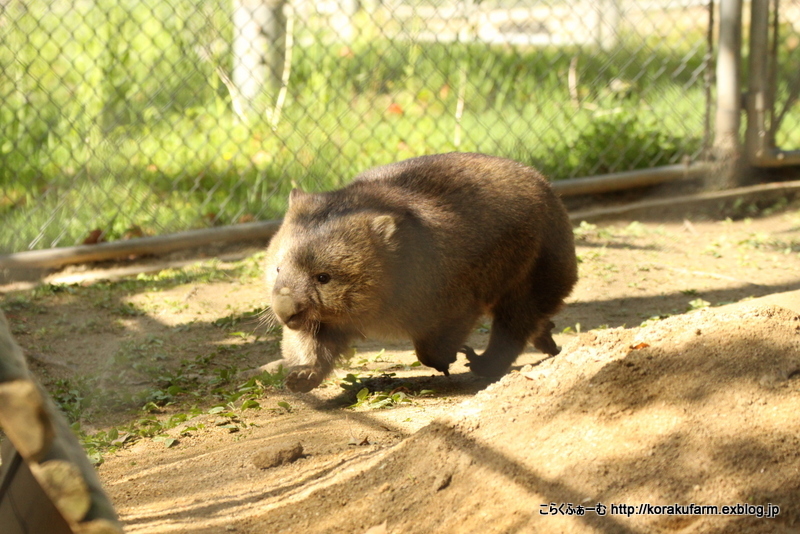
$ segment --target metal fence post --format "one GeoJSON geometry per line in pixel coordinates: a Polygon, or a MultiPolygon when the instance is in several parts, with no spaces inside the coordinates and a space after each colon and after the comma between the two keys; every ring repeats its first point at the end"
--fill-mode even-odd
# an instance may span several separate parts
{"type": "MultiPolygon", "coordinates": [[[[771,0],[752,0],[749,60],[749,79],[746,103],[747,119],[745,150],[749,164],[756,167],[777,167],[793,165],[800,165],[800,150],[784,150],[779,147],[775,135],[783,115],[776,113],[775,106],[777,75],[777,49],[771,49],[770,36],[771,32],[770,10],[771,0]]],[[[776,1],[774,16],[775,27],[772,28],[773,46],[778,46],[778,35],[779,5],[776,1]]],[[[791,103],[791,96],[785,105],[787,110],[791,103]]]]}
{"type": "Polygon", "coordinates": [[[714,154],[720,168],[714,179],[713,187],[724,188],[738,186],[736,172],[741,149],[739,135],[741,111],[740,67],[741,63],[742,23],[742,0],[720,0],[719,42],[716,69],[717,106],[715,121],[714,154]]]}
{"type": "Polygon", "coordinates": [[[768,45],[769,19],[769,0],[752,0],[751,7],[751,20],[749,62],[749,79],[746,103],[747,119],[745,150],[750,163],[755,164],[765,158],[768,147],[766,120],[768,105],[767,99],[768,69],[767,59],[769,54],[768,45]]]}
{"type": "Polygon", "coordinates": [[[622,16],[622,12],[619,0],[603,0],[597,4],[597,9],[596,14],[597,18],[595,31],[597,44],[603,50],[611,50],[618,44],[618,28],[622,16]]]}
{"type": "Polygon", "coordinates": [[[249,113],[258,112],[255,101],[266,89],[274,98],[281,84],[281,77],[284,65],[286,22],[284,11],[286,0],[234,0],[233,20],[234,24],[232,81],[239,95],[244,101],[245,111],[249,113]]]}

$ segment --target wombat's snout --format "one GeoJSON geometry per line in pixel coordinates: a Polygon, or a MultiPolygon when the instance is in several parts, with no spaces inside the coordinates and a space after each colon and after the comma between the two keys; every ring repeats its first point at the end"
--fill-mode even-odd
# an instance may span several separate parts
{"type": "Polygon", "coordinates": [[[293,298],[292,292],[289,287],[283,287],[278,289],[276,285],[276,289],[273,294],[272,305],[272,309],[282,323],[292,329],[298,329],[304,322],[304,316],[305,308],[293,298]]]}

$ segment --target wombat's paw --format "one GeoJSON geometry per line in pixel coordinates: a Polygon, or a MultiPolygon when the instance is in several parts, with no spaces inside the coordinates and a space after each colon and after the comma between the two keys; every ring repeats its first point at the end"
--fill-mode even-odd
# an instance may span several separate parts
{"type": "Polygon", "coordinates": [[[504,375],[508,370],[508,366],[499,363],[490,357],[478,356],[471,347],[465,346],[459,351],[466,355],[469,363],[467,365],[474,374],[484,377],[498,377],[504,375]]]}
{"type": "Polygon", "coordinates": [[[533,340],[534,347],[543,353],[554,356],[560,353],[560,348],[556,344],[549,332],[545,332],[533,340]]]}
{"type": "Polygon", "coordinates": [[[463,346],[458,352],[465,354],[467,358],[470,363],[478,359],[479,359],[479,357],[471,347],[467,346],[463,346]]]}
{"type": "Polygon", "coordinates": [[[293,370],[286,376],[284,384],[291,391],[305,393],[310,391],[316,387],[322,382],[323,378],[322,374],[310,367],[300,367],[293,370]]]}
{"type": "Polygon", "coordinates": [[[553,339],[551,332],[555,325],[552,321],[549,320],[544,330],[542,331],[532,340],[535,348],[544,353],[553,356],[559,354],[560,350],[553,339]]]}

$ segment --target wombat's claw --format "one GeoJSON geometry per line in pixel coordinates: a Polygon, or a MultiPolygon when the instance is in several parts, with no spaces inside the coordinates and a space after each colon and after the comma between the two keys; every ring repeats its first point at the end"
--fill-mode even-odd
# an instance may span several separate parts
{"type": "Polygon", "coordinates": [[[299,369],[295,369],[286,376],[284,384],[290,391],[295,392],[305,393],[310,391],[319,385],[322,381],[322,375],[312,368],[301,368],[299,369]]]}

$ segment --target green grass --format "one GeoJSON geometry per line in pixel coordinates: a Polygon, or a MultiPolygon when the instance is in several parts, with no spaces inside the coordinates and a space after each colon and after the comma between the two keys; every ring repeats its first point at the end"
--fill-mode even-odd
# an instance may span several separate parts
{"type": "Polygon", "coordinates": [[[340,186],[368,167],[418,155],[455,150],[484,152],[511,157],[537,166],[554,179],[670,164],[700,154],[706,103],[698,70],[703,60],[702,31],[672,37],[667,47],[656,34],[643,39],[628,35],[615,50],[604,52],[574,47],[517,49],[473,43],[419,44],[390,40],[365,16],[356,20],[361,33],[350,45],[332,44],[324,29],[298,28],[288,93],[279,124],[274,130],[263,116],[243,125],[232,111],[230,97],[214,67],[230,72],[230,2],[226,0],[189,1],[106,0],[90,3],[31,0],[24,11],[14,3],[5,12],[0,35],[0,218],[4,230],[0,252],[78,244],[96,227],[111,241],[141,231],[146,235],[281,216],[289,190],[297,184],[312,191],[340,186]],[[570,102],[566,76],[572,57],[578,57],[580,108],[570,102]],[[455,146],[456,109],[464,71],[466,75],[461,145],[455,146]],[[607,88],[615,78],[630,84],[624,95],[607,88]],[[201,46],[211,51],[211,61],[201,60],[195,51],[201,46]]]}

